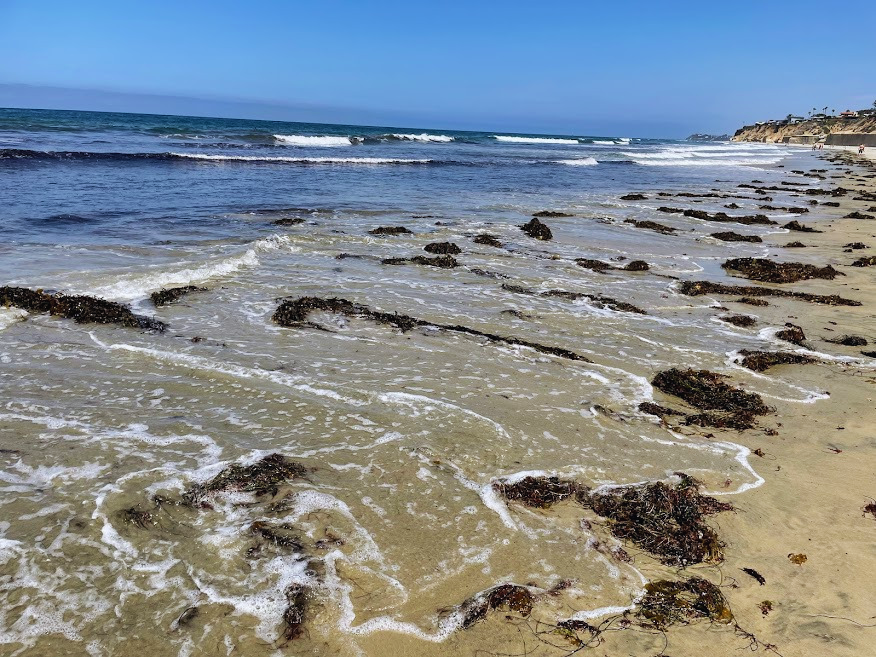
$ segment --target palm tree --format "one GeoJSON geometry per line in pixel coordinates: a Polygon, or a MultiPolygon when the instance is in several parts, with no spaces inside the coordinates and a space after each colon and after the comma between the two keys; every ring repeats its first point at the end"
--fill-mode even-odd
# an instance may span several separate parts
{"type": "Polygon", "coordinates": [[[836,114],[836,109],[831,109],[831,114],[834,115],[836,114]]]}
{"type": "Polygon", "coordinates": [[[826,105],[823,109],[823,112],[826,113],[828,108],[826,105]]]}

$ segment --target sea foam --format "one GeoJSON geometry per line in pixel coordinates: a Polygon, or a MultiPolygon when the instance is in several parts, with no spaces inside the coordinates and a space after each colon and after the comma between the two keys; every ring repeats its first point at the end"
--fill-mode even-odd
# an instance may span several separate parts
{"type": "Polygon", "coordinates": [[[318,136],[296,135],[290,135],[274,134],[274,139],[283,144],[292,146],[307,147],[330,147],[349,146],[354,144],[350,137],[342,136],[318,136]]]}
{"type": "Polygon", "coordinates": [[[555,138],[528,137],[506,136],[494,135],[494,137],[497,141],[510,143],[533,144],[559,144],[576,145],[581,143],[577,139],[555,138]]]}

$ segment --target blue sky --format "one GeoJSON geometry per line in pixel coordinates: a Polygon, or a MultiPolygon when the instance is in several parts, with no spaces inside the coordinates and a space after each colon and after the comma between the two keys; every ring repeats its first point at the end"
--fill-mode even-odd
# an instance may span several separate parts
{"type": "Polygon", "coordinates": [[[876,98],[876,38],[876,1],[846,0],[840,6],[811,1],[707,2],[509,0],[492,2],[340,1],[300,2],[211,0],[130,2],[26,0],[0,0],[0,104],[222,115],[262,118],[532,132],[680,136],[696,131],[730,131],[746,122],[819,108],[868,107],[876,98]]]}

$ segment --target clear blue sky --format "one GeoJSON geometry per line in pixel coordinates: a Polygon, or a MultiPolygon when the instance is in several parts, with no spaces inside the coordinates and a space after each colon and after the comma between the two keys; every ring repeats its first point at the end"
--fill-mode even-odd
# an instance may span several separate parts
{"type": "Polygon", "coordinates": [[[692,131],[729,131],[746,122],[826,106],[838,108],[869,106],[876,98],[876,0],[846,0],[840,3],[774,0],[756,2],[531,0],[418,2],[390,1],[153,0],[138,2],[87,0],[0,0],[0,104],[185,113],[193,110],[220,115],[431,127],[680,137],[692,131]]]}

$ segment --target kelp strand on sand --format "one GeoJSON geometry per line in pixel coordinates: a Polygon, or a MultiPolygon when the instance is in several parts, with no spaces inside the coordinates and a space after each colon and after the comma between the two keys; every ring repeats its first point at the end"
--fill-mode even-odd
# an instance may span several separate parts
{"type": "Polygon", "coordinates": [[[275,453],[266,456],[251,465],[232,464],[208,481],[190,486],[182,495],[182,500],[185,505],[198,508],[210,508],[209,500],[214,494],[233,492],[251,493],[257,496],[275,495],[281,484],[293,479],[304,477],[307,472],[306,467],[279,454],[275,453]]]}
{"type": "Polygon", "coordinates": [[[852,263],[851,262],[851,266],[858,267],[863,267],[876,266],[876,256],[869,256],[867,257],[862,257],[852,263]]]}
{"type": "Polygon", "coordinates": [[[577,485],[574,481],[563,480],[557,477],[536,477],[528,476],[518,481],[510,483],[501,480],[493,484],[493,488],[507,500],[521,503],[527,506],[538,508],[548,508],[554,504],[573,496],[577,490],[577,485]]]}
{"type": "Polygon", "coordinates": [[[791,298],[819,304],[838,306],[862,306],[861,302],[844,298],[837,295],[821,295],[755,286],[740,286],[704,281],[683,281],[680,287],[680,293],[690,296],[696,296],[710,294],[726,294],[741,295],[751,297],[761,297],[766,296],[791,298]]]}
{"type": "Polygon", "coordinates": [[[786,323],[784,328],[776,333],[776,338],[801,346],[805,346],[806,337],[802,328],[791,323],[786,323]]]}
{"type": "Polygon", "coordinates": [[[441,255],[430,258],[430,257],[418,255],[411,258],[389,258],[381,260],[381,264],[388,265],[402,265],[410,263],[420,265],[430,266],[440,268],[455,268],[459,266],[458,262],[452,255],[441,255]]]}
{"type": "Polygon", "coordinates": [[[705,562],[718,563],[723,560],[723,545],[714,531],[705,522],[704,517],[733,509],[731,505],[699,493],[700,482],[691,477],[680,475],[680,481],[674,485],[661,482],[611,488],[595,491],[580,487],[576,494],[577,502],[608,520],[609,529],[616,538],[631,542],[655,556],[666,565],[683,566],[705,562]]]}
{"type": "Polygon", "coordinates": [[[677,230],[676,228],[667,226],[650,220],[641,220],[627,219],[623,222],[635,226],[635,227],[654,231],[666,235],[674,235],[677,230]]]}
{"type": "Polygon", "coordinates": [[[633,613],[647,624],[662,632],[674,625],[686,625],[697,620],[706,619],[714,623],[729,624],[734,618],[726,599],[719,588],[704,578],[693,577],[686,580],[679,581],[663,580],[650,582],[645,585],[645,594],[639,601],[633,613]]]}
{"type": "Polygon", "coordinates": [[[742,366],[757,372],[764,372],[774,366],[782,364],[810,364],[818,361],[815,358],[801,354],[789,352],[772,352],[762,351],[742,350],[738,353],[744,357],[739,361],[742,366]]]}
{"type": "Polygon", "coordinates": [[[719,316],[718,319],[725,322],[741,328],[749,328],[756,325],[756,318],[745,315],[730,315],[728,316],[719,316]]]}
{"type": "Polygon", "coordinates": [[[726,261],[721,265],[724,269],[740,272],[745,277],[756,281],[778,283],[789,283],[816,278],[829,280],[833,280],[836,276],[843,274],[831,266],[819,267],[809,264],[795,262],[781,263],[762,258],[734,258],[726,261]]]}
{"type": "Polygon", "coordinates": [[[184,296],[193,292],[206,291],[208,288],[191,285],[164,289],[154,292],[150,296],[151,300],[154,306],[159,307],[172,303],[184,296]]]}
{"type": "Polygon", "coordinates": [[[478,622],[485,619],[489,611],[499,609],[507,609],[515,612],[524,617],[528,617],[532,611],[534,599],[532,593],[525,587],[513,584],[504,584],[495,587],[466,600],[459,607],[462,617],[461,629],[468,629],[478,622]]]}
{"type": "MultiPolygon", "coordinates": [[[[603,295],[572,292],[561,290],[553,289],[542,292],[540,296],[546,297],[561,298],[573,301],[581,299],[586,299],[592,302],[597,308],[607,308],[617,311],[630,312],[638,314],[647,314],[645,311],[630,303],[617,300],[603,295]]],[[[523,293],[534,294],[534,292],[525,288],[518,288],[515,286],[509,286],[516,288],[508,291],[523,291],[523,293]]],[[[510,289],[504,285],[504,289],[510,289]]]]}
{"type": "Polygon", "coordinates": [[[861,346],[865,346],[868,344],[868,340],[862,336],[848,335],[844,335],[834,338],[825,340],[826,342],[838,345],[856,347],[861,346]]]}
{"type": "Polygon", "coordinates": [[[765,300],[757,298],[747,297],[742,297],[734,301],[737,303],[742,303],[748,305],[759,307],[764,307],[769,306],[769,302],[765,300]]]}
{"type": "Polygon", "coordinates": [[[781,227],[791,231],[810,233],[821,233],[824,231],[817,230],[807,225],[802,224],[796,220],[792,220],[781,227]]]}
{"type": "Polygon", "coordinates": [[[47,294],[40,290],[33,290],[26,288],[5,286],[0,288],[0,306],[12,306],[34,313],[45,313],[72,319],[78,323],[116,324],[120,326],[150,330],[161,332],[166,329],[166,324],[156,319],[134,314],[128,307],[121,304],[93,297],[81,295],[47,294]]]}
{"type": "Polygon", "coordinates": [[[677,416],[684,415],[682,412],[666,407],[660,405],[653,402],[643,402],[638,405],[638,410],[662,418],[668,416],[677,416]]]}
{"type": "Polygon", "coordinates": [[[587,357],[563,348],[548,346],[520,338],[499,335],[460,325],[453,325],[431,322],[406,315],[375,311],[367,306],[338,298],[302,297],[297,299],[284,301],[277,309],[272,318],[279,325],[287,327],[317,326],[307,321],[309,314],[314,311],[326,311],[353,317],[357,317],[392,326],[404,332],[419,327],[432,326],[446,331],[460,333],[484,338],[490,341],[515,346],[529,347],[537,352],[582,362],[591,362],[587,357]]]}
{"type": "Polygon", "coordinates": [[[712,214],[702,210],[676,208],[672,207],[660,206],[657,210],[664,213],[681,214],[686,217],[707,221],[725,223],[739,223],[745,225],[773,225],[778,223],[761,214],[740,216],[731,216],[723,212],[719,212],[712,214]]]}
{"type": "Polygon", "coordinates": [[[756,235],[745,235],[730,231],[720,232],[713,233],[709,236],[722,241],[733,242],[740,242],[759,243],[763,242],[762,238],[756,235]]]}
{"type": "Polygon", "coordinates": [[[583,258],[578,258],[575,261],[578,266],[595,271],[598,273],[605,273],[609,271],[646,271],[650,268],[646,261],[638,260],[633,260],[623,267],[619,267],[599,260],[583,258]]]}

